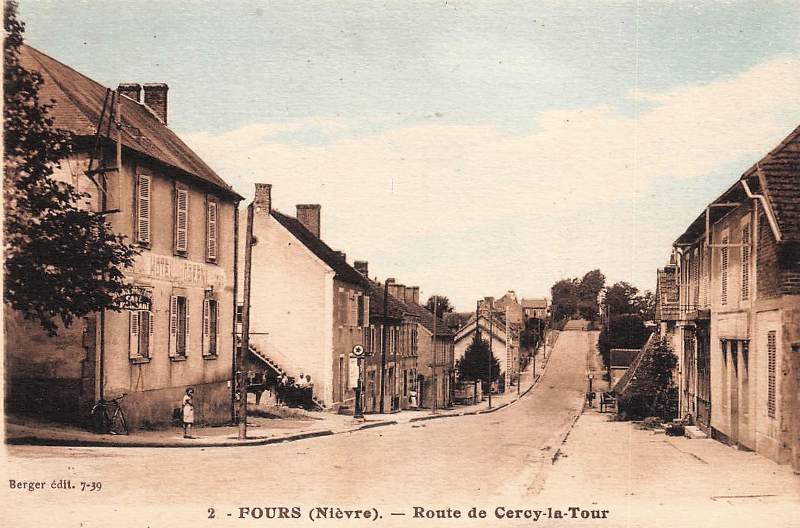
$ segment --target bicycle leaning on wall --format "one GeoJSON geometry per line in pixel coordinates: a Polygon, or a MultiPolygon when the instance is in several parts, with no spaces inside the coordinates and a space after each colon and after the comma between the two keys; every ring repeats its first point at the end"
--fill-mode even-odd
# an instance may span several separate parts
{"type": "Polygon", "coordinates": [[[116,398],[107,400],[100,399],[93,407],[91,411],[95,426],[97,432],[102,434],[123,435],[128,435],[128,428],[124,412],[121,406],[121,400],[127,395],[123,393],[122,395],[116,398]]]}

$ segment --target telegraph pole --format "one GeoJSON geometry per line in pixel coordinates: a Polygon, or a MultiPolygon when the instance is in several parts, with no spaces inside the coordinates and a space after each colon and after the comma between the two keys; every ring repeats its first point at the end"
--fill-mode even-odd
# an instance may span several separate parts
{"type": "Polygon", "coordinates": [[[437,410],[437,395],[438,391],[437,382],[437,371],[436,369],[437,365],[436,342],[437,322],[438,300],[438,295],[434,295],[433,327],[432,342],[432,393],[433,399],[431,408],[432,410],[432,414],[436,414],[437,410]]]}
{"type": "Polygon", "coordinates": [[[242,324],[242,339],[241,348],[237,357],[237,375],[239,387],[238,432],[238,439],[245,439],[247,435],[247,406],[246,377],[244,370],[244,355],[249,349],[250,313],[251,281],[252,248],[253,240],[253,227],[254,207],[252,203],[248,206],[247,213],[246,233],[245,240],[245,257],[242,324]]]}
{"type": "Polygon", "coordinates": [[[388,306],[388,286],[391,279],[386,279],[384,286],[383,320],[381,329],[382,333],[381,346],[381,362],[380,385],[380,411],[382,415],[385,411],[385,381],[387,336],[388,306]]]}
{"type": "Polygon", "coordinates": [[[489,335],[489,348],[490,352],[489,357],[489,374],[488,383],[489,381],[488,390],[489,395],[488,398],[488,408],[491,409],[492,407],[492,371],[493,349],[493,302],[489,302],[489,324],[490,328],[489,335]]]}

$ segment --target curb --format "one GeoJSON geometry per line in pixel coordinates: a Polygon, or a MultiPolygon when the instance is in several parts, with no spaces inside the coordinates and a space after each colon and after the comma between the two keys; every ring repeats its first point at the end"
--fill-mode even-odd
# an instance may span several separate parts
{"type": "Polygon", "coordinates": [[[369,429],[379,427],[394,425],[398,424],[398,422],[394,420],[389,421],[385,421],[365,424],[357,428],[349,430],[341,431],[341,433],[347,432],[351,432],[369,429]]]}

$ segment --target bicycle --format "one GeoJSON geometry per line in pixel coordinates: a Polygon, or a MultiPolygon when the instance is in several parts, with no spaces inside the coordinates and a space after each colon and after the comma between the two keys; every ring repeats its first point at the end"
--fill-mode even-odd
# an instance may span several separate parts
{"type": "Polygon", "coordinates": [[[102,434],[123,435],[128,435],[128,428],[124,412],[121,406],[121,400],[127,395],[124,393],[116,398],[108,400],[99,400],[92,408],[91,413],[94,418],[97,432],[102,434]]]}

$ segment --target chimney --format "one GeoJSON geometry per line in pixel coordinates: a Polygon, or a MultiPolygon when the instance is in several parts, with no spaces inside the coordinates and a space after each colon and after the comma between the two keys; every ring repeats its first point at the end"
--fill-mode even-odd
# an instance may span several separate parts
{"type": "Polygon", "coordinates": [[[297,214],[296,215],[298,221],[307,229],[318,238],[320,238],[320,214],[321,206],[318,204],[298,204],[296,207],[297,214]]]}
{"type": "Polygon", "coordinates": [[[366,261],[362,261],[358,260],[354,262],[354,268],[361,274],[365,277],[369,278],[368,271],[368,262],[366,261]]]}
{"type": "Polygon", "coordinates": [[[389,294],[393,297],[399,300],[403,300],[401,288],[404,288],[404,286],[400,284],[393,282],[389,282],[389,294]]]}
{"type": "Polygon", "coordinates": [[[397,297],[400,301],[405,302],[406,300],[406,289],[407,289],[405,285],[400,284],[399,286],[398,284],[398,293],[397,297]]]}
{"type": "Polygon", "coordinates": [[[119,83],[117,91],[120,95],[124,95],[138,103],[140,102],[141,98],[141,85],[137,83],[119,83]]]}
{"type": "Polygon", "coordinates": [[[271,213],[271,184],[257,183],[255,185],[254,214],[256,215],[269,216],[271,213]]]}
{"type": "Polygon", "coordinates": [[[419,298],[420,288],[417,286],[415,286],[411,288],[412,292],[412,302],[418,305],[419,305],[419,298]]]}
{"type": "Polygon", "coordinates": [[[164,124],[167,125],[167,99],[168,85],[164,83],[151,83],[143,85],[144,95],[144,104],[149,107],[164,124]]]}
{"type": "Polygon", "coordinates": [[[413,296],[413,291],[415,287],[409,286],[408,285],[405,289],[404,295],[404,299],[407,304],[411,304],[414,303],[413,296]]]}

